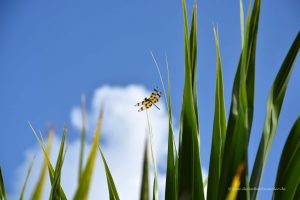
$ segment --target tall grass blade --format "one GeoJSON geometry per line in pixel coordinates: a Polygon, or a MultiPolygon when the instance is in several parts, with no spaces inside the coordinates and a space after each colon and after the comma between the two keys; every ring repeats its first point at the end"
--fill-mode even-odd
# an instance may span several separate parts
{"type": "Polygon", "coordinates": [[[196,37],[196,18],[197,20],[196,11],[196,5],[194,5],[192,18],[192,26],[191,30],[195,33],[191,33],[192,38],[189,39],[188,28],[188,20],[185,0],[182,1],[184,18],[184,41],[185,63],[185,67],[184,90],[180,124],[179,147],[178,174],[178,187],[179,199],[204,199],[203,183],[202,176],[200,158],[199,129],[198,120],[197,102],[193,102],[197,99],[197,91],[194,84],[196,77],[197,65],[192,66],[192,63],[195,64],[196,58],[196,45],[194,44],[190,45],[190,41],[197,42],[196,37]],[[191,61],[192,57],[191,55],[195,55],[193,61],[191,61]]]}
{"type": "Polygon", "coordinates": [[[115,185],[111,174],[108,166],[102,151],[100,147],[100,145],[98,145],[98,148],[100,152],[102,159],[105,169],[107,181],[109,192],[109,196],[110,200],[118,200],[120,199],[115,185]]]}
{"type": "Polygon", "coordinates": [[[24,199],[24,196],[28,180],[32,169],[35,157],[31,160],[31,161],[29,166],[25,180],[23,185],[19,199],[22,200],[24,199]]]}
{"type": "Polygon", "coordinates": [[[226,114],[224,96],[223,77],[222,72],[221,55],[220,57],[219,41],[217,33],[215,28],[213,28],[214,35],[216,47],[217,62],[216,67],[216,80],[215,103],[215,108],[214,119],[211,151],[209,169],[208,183],[207,190],[207,199],[217,199],[217,194],[219,183],[220,173],[221,169],[220,169],[222,162],[222,157],[224,148],[226,133],[226,114]]]}
{"type": "MultiPolygon", "coordinates": [[[[48,152],[48,150],[46,147],[46,146],[43,141],[43,138],[40,139],[36,132],[30,123],[29,124],[42,150],[45,158],[44,163],[45,161],[47,165],[50,178],[51,185],[53,184],[54,180],[54,169],[50,161],[50,148],[48,152]]],[[[49,135],[48,143],[51,141],[53,140],[54,134],[54,130],[50,130],[49,135]]],[[[67,199],[65,194],[61,186],[60,187],[60,192],[62,196],[62,200],[66,200],[67,199]]],[[[48,146],[49,149],[49,143],[48,146]]],[[[36,188],[37,190],[37,187],[36,188]]]]}
{"type": "Polygon", "coordinates": [[[100,111],[100,115],[97,122],[97,126],[94,135],[94,137],[92,145],[87,162],[84,168],[80,177],[80,181],[76,190],[75,197],[74,195],[74,200],[86,200],[88,196],[88,192],[90,187],[91,180],[97,153],[97,147],[99,142],[100,136],[100,132],[102,124],[103,112],[104,111],[100,111]]]}
{"type": "Polygon", "coordinates": [[[64,128],[62,137],[60,147],[59,154],[57,158],[56,165],[54,173],[54,180],[52,184],[50,195],[50,198],[48,199],[59,200],[63,198],[61,193],[60,190],[61,172],[64,159],[64,155],[66,135],[67,130],[68,129],[64,128]]]}
{"type": "Polygon", "coordinates": [[[142,180],[140,196],[140,200],[149,200],[149,180],[148,163],[148,142],[146,139],[144,154],[143,167],[142,180]]]}
{"type": "MultiPolygon", "coordinates": [[[[251,176],[250,185],[252,187],[258,188],[262,174],[266,161],[268,153],[273,141],[277,127],[280,113],[282,105],[285,95],[294,64],[296,58],[299,51],[300,45],[300,33],[299,31],[291,47],[290,48],[288,53],[284,60],[278,73],[273,83],[271,90],[269,94],[267,105],[267,109],[263,131],[255,161],[251,176]]],[[[252,189],[251,194],[251,199],[256,199],[257,191],[252,189]]]]}
{"type": "Polygon", "coordinates": [[[80,156],[79,161],[78,182],[80,182],[80,178],[82,171],[83,160],[84,154],[84,149],[86,133],[86,103],[85,96],[83,95],[81,96],[82,102],[82,127],[81,132],[80,149],[80,156]]]}
{"type": "Polygon", "coordinates": [[[153,137],[152,128],[150,123],[148,111],[146,109],[147,120],[148,128],[149,140],[151,152],[152,163],[153,167],[154,174],[153,191],[153,200],[157,200],[159,199],[158,188],[158,177],[156,164],[154,152],[153,145],[153,137]]]}
{"type": "Polygon", "coordinates": [[[276,183],[275,184],[275,188],[279,188],[284,190],[274,190],[273,195],[273,200],[286,199],[296,199],[300,196],[296,196],[297,188],[300,188],[300,153],[300,115],[292,127],[284,147],[281,157],[277,173],[276,183]]]}
{"type": "Polygon", "coordinates": [[[1,165],[0,167],[0,198],[1,200],[5,200],[7,198],[6,193],[4,181],[2,173],[1,165]]]}
{"type": "MultiPolygon", "coordinates": [[[[31,198],[33,200],[40,200],[42,197],[44,186],[46,175],[47,169],[48,163],[47,165],[48,160],[49,159],[45,158],[43,163],[39,178],[39,179],[33,192],[31,198]]],[[[48,143],[47,148],[44,143],[43,145],[39,139],[38,140],[43,147],[43,151],[46,152],[47,155],[50,155],[51,150],[53,141],[54,134],[54,130],[51,129],[49,132],[48,141],[48,143]]],[[[35,135],[38,139],[38,137],[36,133],[31,125],[30,123],[30,125],[31,127],[34,132],[35,135]]]]}
{"type": "Polygon", "coordinates": [[[175,164],[175,155],[177,158],[177,152],[174,137],[172,121],[172,112],[171,99],[170,78],[168,63],[167,58],[166,56],[166,64],[168,79],[168,92],[167,96],[168,96],[167,100],[168,116],[169,120],[168,139],[168,152],[167,163],[166,180],[165,195],[165,199],[172,199],[177,200],[178,198],[178,192],[177,188],[178,188],[177,176],[177,172],[175,164]]]}
{"type": "MultiPolygon", "coordinates": [[[[229,188],[238,168],[241,163],[245,163],[245,169],[241,176],[241,187],[249,188],[248,177],[248,146],[253,117],[254,101],[255,64],[255,59],[257,34],[261,0],[255,0],[254,6],[251,12],[249,10],[247,19],[245,35],[242,52],[240,58],[237,71],[235,78],[233,87],[231,105],[228,123],[227,126],[225,144],[220,179],[218,199],[222,199],[226,198],[229,188]]],[[[239,190],[238,195],[238,199],[249,199],[250,197],[249,190],[239,190]]]]}

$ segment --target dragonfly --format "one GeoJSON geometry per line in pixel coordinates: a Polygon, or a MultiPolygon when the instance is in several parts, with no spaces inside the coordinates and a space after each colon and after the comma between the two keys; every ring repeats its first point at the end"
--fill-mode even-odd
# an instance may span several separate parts
{"type": "Polygon", "coordinates": [[[160,109],[155,103],[157,103],[158,102],[160,97],[161,97],[161,93],[158,89],[158,87],[156,87],[152,90],[154,91],[151,93],[150,97],[146,98],[144,98],[144,100],[134,105],[137,106],[141,106],[139,110],[137,111],[140,112],[144,110],[149,109],[153,104],[157,109],[161,110],[160,109]]]}

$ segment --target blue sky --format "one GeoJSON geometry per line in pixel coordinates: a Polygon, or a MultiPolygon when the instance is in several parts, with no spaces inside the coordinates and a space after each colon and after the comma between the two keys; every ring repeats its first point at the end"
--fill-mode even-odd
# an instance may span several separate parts
{"type": "MultiPolygon", "coordinates": [[[[45,133],[53,121],[59,131],[66,124],[74,134],[68,135],[71,142],[79,138],[78,130],[72,126],[70,114],[74,106],[80,105],[80,93],[86,94],[89,107],[95,90],[104,85],[125,87],[130,84],[144,85],[148,90],[159,84],[159,78],[150,54],[152,49],[160,65],[164,67],[164,54],[168,55],[170,71],[174,113],[174,117],[178,122],[183,88],[183,25],[181,1],[160,0],[146,1],[95,1],[41,1],[35,0],[23,1],[19,0],[11,1],[1,0],[0,5],[0,111],[1,136],[0,145],[0,163],[3,169],[8,192],[12,193],[15,172],[24,160],[24,152],[37,143],[28,125],[27,120],[45,133]]],[[[215,50],[212,29],[212,24],[218,24],[224,77],[226,107],[229,108],[231,89],[240,51],[239,0],[222,1],[212,0],[198,0],[198,68],[199,80],[198,84],[200,121],[201,157],[204,167],[208,168],[214,106],[215,68],[215,50]]],[[[254,118],[249,149],[250,166],[252,166],[262,131],[268,93],[278,70],[290,46],[300,27],[300,3],[296,0],[281,1],[277,0],[270,1],[262,0],[257,47],[256,90],[254,118]]],[[[264,187],[273,187],[280,155],[289,130],[300,112],[300,104],[296,101],[300,98],[299,87],[300,63],[298,58],[289,84],[282,110],[277,131],[261,184],[264,187]]],[[[259,197],[270,197],[271,192],[261,191],[259,197]]],[[[193,1],[189,0],[187,4],[190,12],[193,1]]]]}

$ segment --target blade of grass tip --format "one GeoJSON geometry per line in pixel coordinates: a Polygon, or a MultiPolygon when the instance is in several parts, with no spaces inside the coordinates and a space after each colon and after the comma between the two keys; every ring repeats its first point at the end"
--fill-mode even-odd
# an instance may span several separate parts
{"type": "Polygon", "coordinates": [[[299,198],[296,193],[300,186],[300,170],[299,172],[300,166],[300,115],[292,127],[292,128],[286,141],[281,157],[277,173],[277,176],[275,186],[276,190],[273,191],[273,200],[286,199],[295,199],[299,198]]]}
{"type": "MultiPolygon", "coordinates": [[[[282,105],[285,95],[286,91],[296,58],[298,54],[300,46],[300,33],[299,31],[284,60],[278,73],[274,81],[268,98],[267,105],[267,110],[265,120],[264,127],[259,146],[256,156],[251,176],[250,185],[252,187],[258,188],[267,157],[275,135],[282,105]]],[[[251,198],[252,200],[256,199],[257,191],[253,190],[251,192],[251,198]]]]}
{"type": "Polygon", "coordinates": [[[144,156],[143,165],[142,180],[140,196],[140,200],[149,200],[149,180],[148,163],[148,142],[146,139],[145,145],[144,156]]]}
{"type": "MultiPolygon", "coordinates": [[[[248,146],[252,123],[254,106],[255,60],[256,46],[260,7],[261,0],[255,0],[253,9],[249,9],[247,17],[244,43],[237,70],[232,91],[232,98],[230,112],[226,132],[226,137],[223,157],[221,169],[220,180],[218,195],[218,199],[225,199],[232,181],[238,168],[241,163],[245,163],[245,172],[241,176],[241,187],[249,188],[248,177],[248,146]]],[[[250,199],[250,194],[249,190],[239,190],[237,199],[250,199]]]]}
{"type": "Polygon", "coordinates": [[[3,200],[1,199],[5,200],[7,197],[5,187],[4,181],[2,173],[2,169],[0,165],[0,199],[3,200]]]}
{"type": "Polygon", "coordinates": [[[30,163],[27,173],[23,186],[21,192],[19,199],[22,200],[24,199],[24,196],[28,180],[32,169],[35,158],[35,156],[34,156],[30,163]]]}
{"type": "Polygon", "coordinates": [[[241,31],[240,29],[241,33],[241,46],[243,50],[244,36],[244,11],[243,4],[243,0],[240,0],[240,27],[241,31]]]}
{"type": "Polygon", "coordinates": [[[84,152],[85,139],[86,133],[86,102],[85,95],[83,95],[81,96],[82,104],[82,125],[81,134],[80,153],[79,164],[78,179],[78,183],[80,180],[80,178],[82,171],[83,160],[84,152]]]}
{"type": "Polygon", "coordinates": [[[240,187],[241,183],[241,176],[243,172],[245,169],[245,164],[243,163],[241,163],[238,168],[237,171],[237,172],[232,181],[231,187],[228,189],[230,190],[226,198],[226,200],[235,200],[237,199],[238,189],[240,187]]]}
{"type": "Polygon", "coordinates": [[[153,200],[158,200],[158,178],[156,164],[154,152],[153,145],[153,137],[152,128],[150,123],[148,111],[146,109],[147,121],[148,129],[147,131],[149,136],[149,140],[151,152],[152,163],[154,172],[154,176],[153,193],[153,200]]]}
{"type": "Polygon", "coordinates": [[[74,195],[74,200],[78,200],[87,199],[88,193],[90,186],[93,171],[97,153],[97,147],[99,142],[102,124],[103,114],[103,110],[101,110],[100,113],[97,124],[96,130],[95,130],[93,142],[90,151],[85,167],[82,172],[80,179],[80,181],[76,190],[75,197],[74,195]]]}
{"type": "MultiPolygon", "coordinates": [[[[41,139],[40,139],[35,130],[30,123],[29,121],[28,123],[34,134],[43,152],[45,158],[44,163],[45,161],[48,167],[48,170],[50,178],[51,185],[53,184],[54,178],[54,169],[50,161],[50,157],[49,156],[51,148],[50,148],[49,152],[46,148],[46,146],[42,136],[41,135],[41,139]]],[[[52,127],[49,132],[49,136],[48,142],[52,140],[53,140],[54,134],[54,128],[52,127]]],[[[66,200],[67,199],[65,194],[61,186],[60,188],[60,192],[62,196],[62,200],[66,200]]],[[[48,147],[49,149],[49,144],[48,147]]]]}
{"type": "Polygon", "coordinates": [[[214,117],[213,130],[211,150],[209,169],[208,183],[207,190],[207,199],[217,199],[217,195],[216,191],[218,191],[219,181],[222,161],[222,157],[223,153],[226,134],[226,113],[224,97],[224,91],[222,71],[221,56],[220,57],[219,41],[215,26],[213,30],[216,48],[216,79],[215,102],[215,108],[214,117]]]}
{"type": "Polygon", "coordinates": [[[99,144],[98,146],[99,151],[101,155],[101,156],[105,169],[107,181],[109,192],[109,194],[110,200],[118,200],[120,199],[114,182],[110,171],[105,158],[100,146],[99,144]]]}
{"type": "Polygon", "coordinates": [[[65,128],[64,128],[62,137],[60,146],[59,153],[57,158],[56,165],[54,173],[54,180],[52,184],[50,195],[50,199],[57,200],[58,200],[62,199],[60,191],[61,172],[61,171],[64,159],[65,142],[66,138],[67,129],[65,128]]]}
{"type": "MultiPolygon", "coordinates": [[[[48,166],[47,162],[49,162],[49,158],[44,157],[46,158],[44,159],[40,174],[38,181],[32,194],[31,197],[32,200],[40,200],[42,197],[44,186],[45,181],[46,177],[47,167],[48,166]]],[[[47,147],[44,146],[41,141],[38,137],[35,131],[30,123],[29,124],[35,135],[43,150],[48,155],[50,155],[50,151],[51,152],[54,135],[54,131],[51,129],[49,132],[48,138],[48,142],[47,147]]]]}
{"type": "MultiPolygon", "coordinates": [[[[196,69],[196,66],[192,67],[191,64],[191,59],[190,44],[189,40],[186,4],[185,0],[183,0],[182,3],[184,19],[184,37],[185,67],[184,90],[180,122],[179,145],[178,175],[178,189],[179,199],[204,199],[204,194],[202,174],[201,168],[200,153],[199,132],[198,123],[196,115],[197,111],[195,110],[196,104],[194,100],[196,90],[193,89],[192,78],[196,76],[192,72],[192,68],[195,73],[196,69]]],[[[196,22],[196,6],[194,6],[193,13],[194,22],[191,26],[195,26],[196,22]]],[[[191,28],[191,30],[196,31],[196,28],[191,28]]],[[[192,41],[197,42],[195,39],[192,41]]]]}

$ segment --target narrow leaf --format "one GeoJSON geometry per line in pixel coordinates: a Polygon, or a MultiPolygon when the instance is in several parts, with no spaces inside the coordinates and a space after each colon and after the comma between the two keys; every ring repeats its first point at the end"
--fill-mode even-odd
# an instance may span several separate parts
{"type": "MultiPolygon", "coordinates": [[[[286,91],[295,61],[299,51],[300,45],[300,33],[299,31],[292,45],[289,50],[289,51],[282,64],[280,69],[274,81],[268,98],[267,105],[267,109],[263,131],[255,161],[253,169],[251,176],[250,185],[252,187],[258,188],[267,157],[274,138],[277,127],[281,109],[282,105],[285,95],[286,91]]],[[[251,194],[251,198],[252,200],[256,199],[257,191],[252,189],[251,194]]]]}
{"type": "Polygon", "coordinates": [[[203,182],[202,177],[200,157],[199,131],[198,118],[197,102],[193,102],[197,99],[197,89],[195,89],[196,85],[192,84],[196,77],[197,66],[195,62],[196,58],[191,61],[191,55],[196,56],[196,46],[194,43],[190,48],[190,41],[197,42],[195,38],[197,29],[196,26],[196,5],[194,5],[193,12],[192,26],[191,30],[195,33],[191,33],[193,39],[189,39],[188,26],[188,19],[186,9],[186,1],[182,0],[184,19],[184,41],[185,63],[185,67],[184,90],[182,107],[180,123],[179,144],[178,176],[178,187],[179,199],[204,199],[203,182]]]}
{"type": "Polygon", "coordinates": [[[24,199],[24,196],[28,180],[32,169],[35,157],[31,160],[27,173],[22,189],[19,199],[22,200],[24,199]]]}
{"type": "Polygon", "coordinates": [[[216,47],[217,60],[216,75],[216,80],[215,103],[215,108],[214,119],[213,130],[211,150],[209,170],[207,193],[207,199],[217,199],[217,195],[216,191],[218,191],[219,181],[222,161],[222,157],[224,146],[226,134],[226,116],[224,96],[223,77],[222,72],[222,68],[220,52],[219,45],[218,36],[215,28],[213,28],[216,47]]]}
{"type": "MultiPolygon", "coordinates": [[[[227,127],[224,151],[221,169],[218,199],[222,199],[226,198],[229,188],[237,170],[241,163],[245,163],[245,172],[241,176],[241,187],[249,188],[248,179],[248,146],[253,117],[254,103],[254,93],[255,71],[255,59],[257,34],[261,0],[255,0],[253,10],[249,9],[246,25],[245,35],[242,52],[240,58],[235,78],[233,87],[231,105],[227,127]]],[[[249,199],[250,197],[249,190],[239,190],[237,199],[249,199]]]]}
{"type": "Polygon", "coordinates": [[[1,165],[0,168],[0,198],[1,200],[5,200],[7,198],[6,193],[4,182],[2,172],[1,165]]]}
{"type": "Polygon", "coordinates": [[[52,184],[51,192],[50,193],[50,198],[48,199],[58,200],[62,199],[62,195],[60,191],[61,170],[62,168],[64,158],[64,154],[66,135],[67,130],[66,127],[63,131],[63,133],[60,146],[59,154],[57,158],[56,165],[54,173],[54,181],[52,184]]]}
{"type": "MultiPolygon", "coordinates": [[[[46,176],[47,168],[48,164],[47,166],[48,159],[46,158],[45,158],[42,166],[40,174],[39,179],[33,192],[31,198],[33,200],[40,200],[42,197],[44,186],[46,176]]],[[[51,129],[49,132],[48,140],[48,144],[46,148],[43,143],[43,151],[46,152],[47,155],[50,155],[51,150],[53,141],[54,133],[55,132],[51,129]]],[[[38,137],[30,123],[30,125],[31,127],[34,132],[35,135],[38,139],[38,137]]],[[[37,141],[41,142],[40,140],[37,141]]]]}
{"type": "Polygon", "coordinates": [[[276,183],[275,184],[275,188],[281,190],[274,190],[273,195],[273,200],[286,199],[296,199],[300,197],[296,195],[297,189],[300,185],[300,151],[300,115],[292,127],[284,147],[281,157],[277,173],[276,183]]]}
{"type": "Polygon", "coordinates": [[[94,137],[92,145],[86,165],[82,172],[80,179],[80,181],[75,194],[74,199],[75,200],[83,200],[87,199],[93,172],[95,162],[97,153],[97,147],[99,142],[100,136],[100,132],[102,124],[103,111],[100,111],[100,115],[98,119],[97,126],[94,135],[94,137]]]}
{"type": "Polygon", "coordinates": [[[143,167],[142,180],[140,196],[140,200],[149,200],[149,180],[148,163],[148,144],[147,146],[148,141],[146,139],[144,154],[143,167]]]}
{"type": "MultiPolygon", "coordinates": [[[[51,185],[53,184],[54,178],[54,169],[50,161],[50,148],[49,151],[46,148],[44,143],[43,140],[41,140],[34,129],[30,123],[29,124],[29,125],[33,132],[44,154],[44,159],[45,157],[44,163],[45,161],[47,165],[50,178],[51,185]]],[[[48,138],[49,136],[48,143],[51,140],[53,140],[54,135],[54,131],[52,130],[50,130],[49,134],[48,138]],[[51,138],[50,137],[51,135],[51,138]]],[[[62,200],[66,200],[67,199],[65,194],[61,186],[60,187],[60,192],[62,196],[62,200]]],[[[49,149],[49,144],[48,147],[49,149]]],[[[37,190],[37,187],[36,188],[37,190]]]]}
{"type": "Polygon", "coordinates": [[[100,145],[98,145],[98,148],[100,152],[102,159],[105,169],[107,181],[109,192],[109,194],[110,200],[119,200],[119,196],[115,185],[111,174],[108,166],[102,151],[100,147],[100,145]]]}

